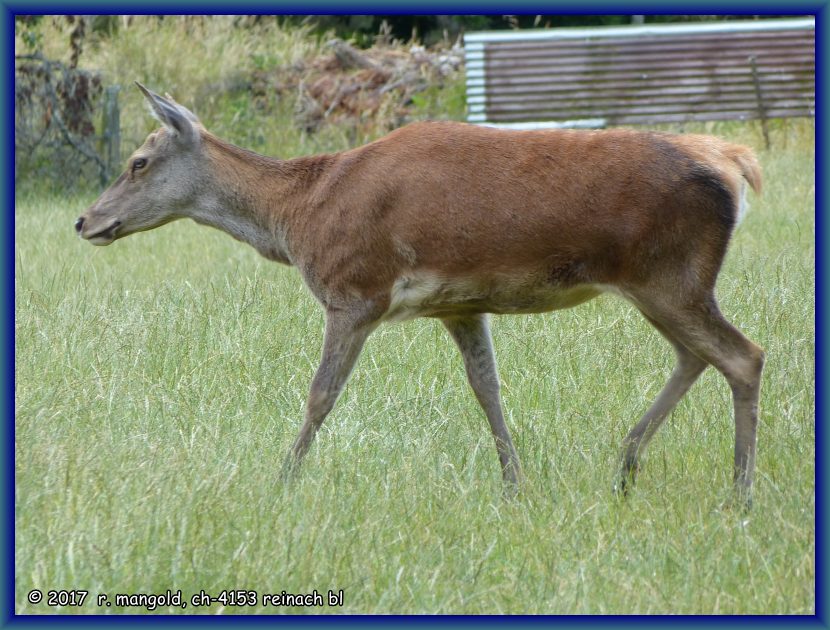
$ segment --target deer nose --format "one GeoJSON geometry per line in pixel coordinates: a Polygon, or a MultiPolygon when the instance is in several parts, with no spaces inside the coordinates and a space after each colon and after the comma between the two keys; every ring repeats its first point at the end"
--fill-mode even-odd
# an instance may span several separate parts
{"type": "Polygon", "coordinates": [[[83,227],[84,222],[84,218],[83,217],[79,217],[75,223],[74,227],[75,227],[76,232],[80,233],[83,227]]]}

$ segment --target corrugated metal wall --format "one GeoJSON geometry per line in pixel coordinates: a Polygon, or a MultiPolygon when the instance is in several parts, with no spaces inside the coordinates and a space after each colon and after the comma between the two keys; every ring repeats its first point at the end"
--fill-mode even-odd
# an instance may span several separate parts
{"type": "Polygon", "coordinates": [[[470,122],[515,123],[530,121],[576,121],[601,118],[608,125],[802,116],[815,116],[815,30],[813,18],[804,19],[585,29],[559,29],[468,34],[465,39],[469,117],[470,122]]]}

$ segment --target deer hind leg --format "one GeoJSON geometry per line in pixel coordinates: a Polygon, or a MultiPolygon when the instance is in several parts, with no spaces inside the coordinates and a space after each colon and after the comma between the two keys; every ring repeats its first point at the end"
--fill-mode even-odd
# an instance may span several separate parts
{"type": "Polygon", "coordinates": [[[507,496],[512,496],[516,494],[522,479],[520,463],[503,416],[500,399],[500,385],[488,323],[485,314],[476,316],[445,318],[441,320],[461,352],[469,383],[490,424],[500,462],[507,496]]]}
{"type": "Polygon", "coordinates": [[[334,405],[350,375],[366,339],[375,326],[368,325],[353,313],[342,311],[333,311],[326,314],[326,327],[321,361],[313,378],[306,404],[304,422],[283,466],[283,477],[290,477],[297,469],[301,460],[307,452],[317,432],[334,405]]]}
{"type": "Polygon", "coordinates": [[[641,419],[631,430],[623,442],[621,468],[618,479],[614,487],[615,493],[626,495],[630,486],[634,483],[639,467],[639,459],[650,440],[674,408],[708,365],[674,338],[666,329],[654,320],[645,316],[674,347],[677,358],[677,364],[668,381],[641,419]]]}
{"type": "Polygon", "coordinates": [[[686,300],[681,304],[668,305],[662,298],[653,299],[641,296],[638,300],[638,305],[663,327],[671,336],[702,360],[712,365],[723,374],[731,388],[734,407],[735,430],[734,484],[739,500],[749,506],[755,464],[756,442],[761,375],[764,363],[764,351],[748,339],[721,314],[713,295],[709,293],[705,298],[695,301],[686,300]]]}

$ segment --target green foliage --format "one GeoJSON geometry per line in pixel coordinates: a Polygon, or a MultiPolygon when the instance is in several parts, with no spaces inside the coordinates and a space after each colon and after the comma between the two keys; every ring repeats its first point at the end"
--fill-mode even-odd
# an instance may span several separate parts
{"type": "Polygon", "coordinates": [[[466,113],[466,85],[460,76],[453,80],[448,81],[445,86],[432,86],[421,92],[414,95],[412,99],[416,112],[416,119],[431,119],[464,120],[466,113]]]}
{"type": "MultiPolygon", "coordinates": [[[[233,614],[295,612],[410,613],[565,613],[813,614],[815,610],[815,359],[814,128],[803,121],[773,129],[774,151],[760,151],[766,188],[738,229],[717,289],[724,314],[768,351],[761,401],[755,510],[749,516],[723,508],[730,489],[733,434],[729,386],[709,369],[653,440],[634,494],[622,504],[609,494],[620,441],[667,380],[673,361],[669,346],[628,304],[608,296],[549,316],[494,317],[494,338],[501,369],[506,413],[529,482],[524,495],[514,503],[502,501],[498,463],[486,423],[465,382],[461,360],[440,325],[427,319],[382,328],[373,334],[340,401],[324,426],[295,485],[282,485],[277,472],[300,424],[304,399],[322,343],[322,315],[294,270],[270,263],[224,234],[183,221],[97,249],[76,239],[71,223],[93,198],[27,196],[15,207],[15,613],[142,613],[143,609],[97,608],[97,594],[243,589],[266,593],[344,590],[343,610],[213,606],[198,612],[233,614]],[[29,604],[25,595],[32,589],[89,589],[90,598],[82,609],[29,604]]],[[[242,101],[216,102],[219,122],[255,141],[258,127],[245,115],[242,101]]],[[[333,132],[310,139],[288,129],[280,138],[288,151],[337,148],[347,140],[333,132]]],[[[711,128],[733,140],[763,145],[757,126],[730,124],[711,128]]]]}
{"type": "MultiPolygon", "coordinates": [[[[197,17],[172,15],[163,20],[153,16],[132,16],[121,20],[117,27],[117,37],[110,37],[98,30],[80,58],[80,66],[102,73],[105,84],[120,84],[123,88],[121,95],[122,147],[125,159],[158,124],[147,113],[143,100],[133,85],[135,79],[158,91],[170,93],[192,109],[218,133],[234,140],[233,129],[213,124],[215,120],[225,121],[231,126],[236,124],[241,116],[251,118],[258,117],[267,125],[272,112],[254,110],[253,99],[245,91],[252,72],[265,66],[272,67],[297,63],[318,51],[319,42],[303,28],[283,29],[274,21],[244,26],[237,24],[233,16],[197,17]]],[[[46,20],[38,24],[44,42],[43,53],[48,59],[66,58],[67,26],[61,21],[46,20]]],[[[291,126],[290,116],[279,121],[282,125],[291,126]]]]}
{"type": "Polygon", "coordinates": [[[15,16],[15,32],[16,38],[22,45],[21,50],[15,51],[19,54],[29,54],[37,52],[41,47],[43,39],[43,34],[36,28],[42,16],[15,16]]]}
{"type": "MultiPolygon", "coordinates": [[[[425,15],[398,15],[307,15],[274,17],[283,23],[307,26],[321,32],[333,31],[340,37],[350,40],[361,46],[368,47],[378,41],[396,40],[405,42],[420,41],[430,46],[438,42],[453,43],[464,32],[479,30],[491,30],[625,25],[632,22],[632,15],[425,15]]],[[[765,16],[687,15],[646,15],[641,17],[645,23],[762,18],[765,16]]]]}

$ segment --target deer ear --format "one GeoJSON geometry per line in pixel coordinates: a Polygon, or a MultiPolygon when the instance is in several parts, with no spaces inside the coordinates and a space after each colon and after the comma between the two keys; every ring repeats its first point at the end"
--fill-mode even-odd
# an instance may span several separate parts
{"type": "Polygon", "coordinates": [[[192,124],[199,121],[195,116],[186,109],[171,101],[149,90],[136,81],[137,87],[142,91],[150,106],[153,115],[182,141],[189,142],[194,141],[198,133],[192,124]]]}
{"type": "Polygon", "coordinates": [[[185,107],[177,102],[168,92],[165,92],[164,97],[178,108],[192,123],[201,124],[198,118],[195,114],[185,107]]]}

